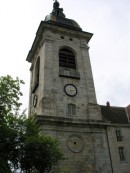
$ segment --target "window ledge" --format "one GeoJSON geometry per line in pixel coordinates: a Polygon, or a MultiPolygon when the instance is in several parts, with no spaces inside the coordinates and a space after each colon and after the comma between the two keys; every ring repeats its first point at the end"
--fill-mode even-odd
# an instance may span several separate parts
{"type": "Polygon", "coordinates": [[[59,72],[59,76],[64,77],[72,78],[79,79],[80,79],[80,75],[79,72],[75,71],[76,70],[66,69],[60,69],[59,72]]]}
{"type": "Polygon", "coordinates": [[[73,118],[77,118],[77,115],[67,114],[67,117],[73,118]]]}
{"type": "Polygon", "coordinates": [[[128,161],[124,160],[121,161],[120,159],[120,163],[128,163],[128,161]]]}

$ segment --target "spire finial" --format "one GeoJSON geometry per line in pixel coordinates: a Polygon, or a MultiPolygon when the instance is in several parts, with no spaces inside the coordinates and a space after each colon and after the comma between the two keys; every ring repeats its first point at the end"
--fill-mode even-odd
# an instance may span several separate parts
{"type": "Polygon", "coordinates": [[[52,14],[58,16],[65,17],[65,14],[63,12],[63,8],[59,8],[60,4],[59,4],[58,0],[52,0],[56,2],[53,3],[53,9],[52,14]]]}

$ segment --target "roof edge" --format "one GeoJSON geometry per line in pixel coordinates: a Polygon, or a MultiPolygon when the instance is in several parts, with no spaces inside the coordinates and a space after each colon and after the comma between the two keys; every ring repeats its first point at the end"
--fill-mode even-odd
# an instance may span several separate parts
{"type": "MultiPolygon", "coordinates": [[[[52,23],[51,21],[51,23],[43,21],[41,21],[37,31],[36,34],[36,35],[31,48],[27,56],[26,61],[31,62],[34,55],[41,39],[42,39],[43,30],[46,28],[47,28],[51,27],[48,25],[52,25],[56,27],[58,27],[56,26],[63,28],[77,32],[75,33],[82,36],[82,37],[85,36],[83,37],[87,36],[87,43],[89,42],[93,35],[92,33],[87,32],[80,30],[74,30],[73,28],[69,27],[65,27],[58,24],[52,23]],[[81,33],[83,34],[80,34],[81,33]]],[[[58,28],[53,28],[53,29],[57,29],[58,28]]],[[[52,29],[52,27],[50,28],[52,29]]]]}

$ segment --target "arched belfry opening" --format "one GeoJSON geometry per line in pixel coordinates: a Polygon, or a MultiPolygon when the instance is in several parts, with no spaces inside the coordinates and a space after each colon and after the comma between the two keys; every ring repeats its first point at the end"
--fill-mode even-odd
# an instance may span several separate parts
{"type": "Polygon", "coordinates": [[[34,77],[34,81],[32,93],[34,93],[37,88],[39,84],[40,76],[39,78],[40,74],[40,57],[38,57],[35,65],[34,77]]]}
{"type": "Polygon", "coordinates": [[[59,51],[59,66],[62,67],[76,69],[76,65],[75,56],[74,54],[70,49],[66,48],[61,48],[59,51]]]}

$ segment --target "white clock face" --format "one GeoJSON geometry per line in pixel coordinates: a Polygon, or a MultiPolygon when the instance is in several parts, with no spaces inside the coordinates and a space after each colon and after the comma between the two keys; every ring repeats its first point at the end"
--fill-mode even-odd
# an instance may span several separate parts
{"type": "Polygon", "coordinates": [[[66,94],[70,96],[75,96],[77,93],[77,88],[72,84],[67,84],[64,89],[66,94]]]}

